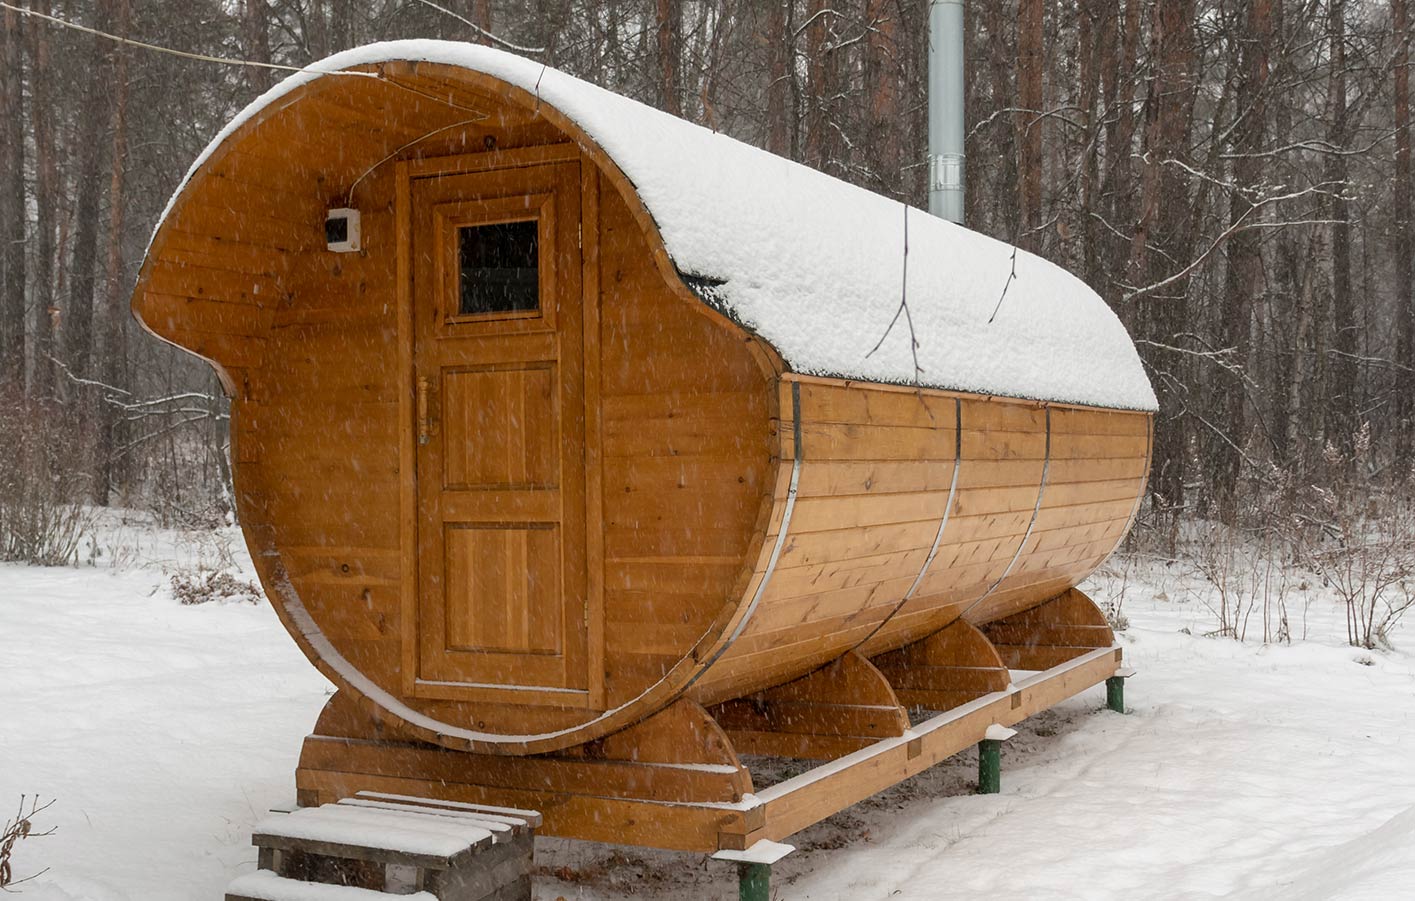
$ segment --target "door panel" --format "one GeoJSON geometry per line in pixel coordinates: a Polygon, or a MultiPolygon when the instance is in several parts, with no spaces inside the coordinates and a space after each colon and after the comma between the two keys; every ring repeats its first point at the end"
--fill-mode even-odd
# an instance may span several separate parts
{"type": "Polygon", "coordinates": [[[414,383],[417,391],[417,676],[414,693],[421,697],[589,706],[584,430],[579,164],[569,162],[414,179],[410,184],[414,383]]]}
{"type": "Polygon", "coordinates": [[[442,381],[443,389],[444,489],[497,488],[555,488],[559,482],[557,370],[553,364],[533,363],[513,368],[444,371],[442,381]]]}
{"type": "Polygon", "coordinates": [[[447,596],[447,649],[456,651],[560,654],[563,623],[556,614],[559,606],[559,533],[554,523],[531,523],[522,525],[448,525],[445,530],[447,596]]]}

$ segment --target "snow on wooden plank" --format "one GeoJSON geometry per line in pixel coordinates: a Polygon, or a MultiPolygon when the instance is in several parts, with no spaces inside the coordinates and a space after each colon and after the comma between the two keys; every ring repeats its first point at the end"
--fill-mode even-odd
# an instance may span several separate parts
{"type": "Polygon", "coordinates": [[[463,810],[494,814],[521,820],[531,827],[539,827],[544,819],[538,811],[430,798],[401,794],[372,791],[359,791],[355,797],[389,801],[406,802],[410,804],[457,810],[463,810]]]}
{"type": "MultiPolygon", "coordinates": [[[[238,877],[229,884],[226,895],[227,901],[378,901],[389,897],[386,893],[358,887],[313,883],[281,877],[268,870],[261,870],[238,877]]],[[[399,896],[407,901],[436,901],[435,896],[427,892],[420,892],[399,896]]]]}
{"type": "Polygon", "coordinates": [[[489,845],[492,841],[491,832],[485,828],[448,819],[416,814],[409,815],[334,805],[315,808],[304,808],[289,814],[266,818],[253,828],[253,842],[259,846],[273,847],[279,839],[313,842],[342,846],[350,856],[372,857],[374,852],[385,851],[422,859],[424,863],[446,865],[449,860],[469,850],[489,845]]]}
{"type": "Polygon", "coordinates": [[[498,842],[504,841],[526,829],[526,821],[497,815],[396,803],[392,802],[358,798],[347,798],[339,801],[339,805],[380,810],[398,811],[426,816],[438,816],[456,819],[485,829],[492,833],[493,839],[498,842]]]}

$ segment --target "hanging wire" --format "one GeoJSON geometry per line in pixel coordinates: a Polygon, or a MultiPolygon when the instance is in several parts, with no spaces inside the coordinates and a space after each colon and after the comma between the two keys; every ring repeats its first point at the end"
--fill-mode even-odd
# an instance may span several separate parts
{"type": "Polygon", "coordinates": [[[447,97],[437,95],[389,77],[378,71],[363,71],[348,69],[320,69],[309,66],[303,67],[225,57],[219,57],[185,51],[123,37],[0,0],[0,8],[9,10],[46,21],[53,24],[124,44],[192,60],[221,64],[254,67],[293,73],[305,72],[326,75],[342,75],[372,78],[394,86],[408,92],[464,112],[473,113],[484,118],[487,114],[480,110],[462,105],[447,97]]]}
{"type": "Polygon", "coordinates": [[[465,24],[487,39],[508,49],[523,53],[537,54],[545,53],[546,47],[535,48],[515,44],[496,35],[463,16],[453,11],[428,0],[416,0],[420,3],[455,19],[465,24]]]}
{"type": "Polygon", "coordinates": [[[0,0],[0,7],[24,15],[40,19],[59,26],[75,30],[119,43],[192,60],[292,72],[310,71],[331,74],[379,78],[378,73],[346,70],[319,70],[287,65],[224,57],[220,57],[178,50],[117,35],[23,7],[0,0]]]}
{"type": "Polygon", "coordinates": [[[469,125],[484,120],[486,116],[482,115],[477,118],[460,121],[435,129],[410,140],[369,167],[353,181],[346,193],[346,203],[351,205],[354,192],[358,185],[375,170],[413,146],[429,138],[461,126],[469,125]]]}
{"type": "MultiPolygon", "coordinates": [[[[440,96],[388,77],[379,71],[337,70],[325,70],[194,53],[127,38],[0,0],[0,8],[46,21],[55,25],[71,29],[123,44],[196,61],[261,68],[295,73],[308,72],[326,75],[344,75],[373,78],[406,91],[463,112],[474,113],[475,117],[456,122],[433,130],[408,142],[364,171],[351,185],[346,195],[351,200],[355,188],[373,171],[408,148],[430,137],[463,126],[486,120],[487,112],[458,104],[449,97],[440,96]]],[[[488,38],[515,50],[532,53],[542,53],[545,48],[532,48],[519,46],[499,38],[453,12],[427,0],[418,1],[464,22],[488,38]]]]}

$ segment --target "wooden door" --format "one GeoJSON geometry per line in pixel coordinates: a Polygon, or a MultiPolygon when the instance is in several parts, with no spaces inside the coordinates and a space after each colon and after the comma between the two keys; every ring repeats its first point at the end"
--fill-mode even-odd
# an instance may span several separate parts
{"type": "Polygon", "coordinates": [[[589,706],[586,546],[584,357],[580,236],[580,163],[569,161],[411,179],[409,186],[417,491],[417,693],[420,697],[589,706]]]}

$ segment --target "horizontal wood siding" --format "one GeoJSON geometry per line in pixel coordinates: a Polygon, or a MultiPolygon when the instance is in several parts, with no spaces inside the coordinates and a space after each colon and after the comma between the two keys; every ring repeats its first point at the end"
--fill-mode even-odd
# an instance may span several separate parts
{"type": "MultiPolygon", "coordinates": [[[[805,378],[799,380],[803,456],[796,500],[782,553],[749,624],[723,657],[694,686],[693,697],[706,705],[766,688],[857,648],[873,657],[943,629],[960,616],[983,623],[1046,601],[1080,581],[1105,559],[1124,536],[1148,471],[1149,415],[805,378]],[[953,488],[947,525],[932,561],[921,576],[953,488]]],[[[782,458],[788,462],[795,452],[792,429],[782,428],[782,458]]],[[[789,410],[792,376],[783,382],[780,404],[789,410]]],[[[777,488],[777,507],[785,507],[785,482],[777,488]]]]}
{"type": "Polygon", "coordinates": [[[755,362],[742,335],[673,294],[654,265],[646,239],[616,192],[606,183],[601,189],[601,314],[604,519],[607,702],[611,707],[628,702],[691,653],[701,640],[715,638],[727,616],[741,602],[758,518],[765,516],[775,448],[771,382],[755,362]]]}

